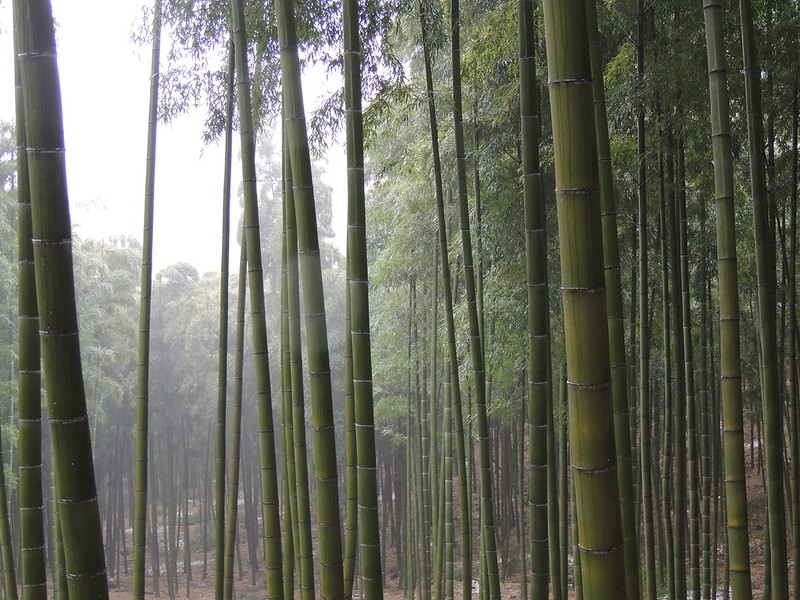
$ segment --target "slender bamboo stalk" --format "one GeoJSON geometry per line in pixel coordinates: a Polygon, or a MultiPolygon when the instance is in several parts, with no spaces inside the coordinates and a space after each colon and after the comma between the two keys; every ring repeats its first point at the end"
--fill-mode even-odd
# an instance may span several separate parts
{"type": "Polygon", "coordinates": [[[464,278],[469,326],[470,348],[474,377],[475,403],[480,466],[479,476],[480,496],[481,536],[484,542],[489,596],[492,600],[500,600],[500,591],[494,517],[494,507],[491,474],[491,453],[487,411],[485,362],[480,323],[477,309],[476,288],[468,205],[466,157],[463,127],[463,113],[461,85],[460,32],[460,11],[459,0],[450,0],[451,16],[451,54],[454,128],[459,216],[463,257],[464,278]]]}
{"type": "MultiPolygon", "coordinates": [[[[650,322],[649,288],[648,229],[645,109],[644,103],[640,101],[637,111],[638,191],[639,231],[639,345],[639,397],[640,401],[639,416],[642,519],[644,555],[644,600],[655,600],[657,585],[655,567],[655,539],[653,521],[653,500],[651,470],[651,403],[650,380],[650,322]]],[[[645,0],[637,0],[637,76],[640,89],[644,87],[645,63],[645,0]]]]}
{"type": "Polygon", "coordinates": [[[260,242],[255,163],[255,145],[249,73],[247,59],[247,44],[244,13],[244,2],[240,0],[231,0],[235,60],[237,76],[237,99],[239,115],[245,212],[244,218],[248,268],[254,358],[257,416],[259,435],[259,463],[261,468],[262,506],[265,517],[263,525],[266,542],[266,563],[267,597],[271,599],[283,597],[279,503],[273,422],[272,417],[272,400],[266,326],[263,277],[260,242]]]}
{"type": "Polygon", "coordinates": [[[453,297],[444,211],[444,197],[438,135],[438,128],[433,91],[433,79],[425,0],[419,0],[419,11],[424,59],[433,161],[438,233],[442,272],[442,284],[445,307],[445,315],[452,396],[452,406],[456,440],[456,456],[459,484],[461,540],[462,580],[462,592],[464,600],[470,600],[472,592],[472,557],[471,516],[469,508],[469,482],[467,477],[465,440],[457,353],[455,341],[455,329],[453,313],[453,297]]]}
{"type": "Polygon", "coordinates": [[[243,241],[240,252],[236,315],[236,340],[234,370],[234,387],[232,392],[230,425],[231,429],[228,475],[227,503],[226,507],[223,579],[224,580],[223,599],[228,600],[233,599],[234,589],[233,573],[234,569],[234,555],[238,525],[238,510],[241,446],[241,436],[243,365],[247,271],[247,246],[243,241]]]}
{"type": "Polygon", "coordinates": [[[744,443],[742,415],[738,285],[736,250],[733,175],[726,67],[724,49],[721,2],[717,0],[703,0],[709,79],[717,223],[717,262],[720,297],[720,338],[721,384],[725,491],[726,497],[730,582],[735,600],[749,600],[752,596],[750,573],[749,540],[747,528],[747,506],[745,482],[744,443]]]}
{"type": "MultiPolygon", "coordinates": [[[[297,559],[296,552],[300,545],[299,538],[297,491],[297,473],[294,443],[292,367],[291,362],[288,267],[289,255],[286,212],[289,203],[285,197],[290,193],[291,185],[288,161],[284,161],[282,168],[283,172],[282,183],[282,259],[281,282],[281,363],[282,411],[284,462],[284,555],[284,597],[294,597],[295,563],[297,559]]],[[[283,153],[287,152],[283,141],[283,153]]]]}
{"type": "MultiPolygon", "coordinates": [[[[345,322],[345,379],[344,383],[345,389],[344,415],[345,433],[345,517],[344,562],[343,566],[345,593],[346,600],[352,599],[358,546],[358,492],[354,389],[351,323],[352,319],[351,282],[352,273],[351,261],[346,259],[345,322]]],[[[351,245],[349,239],[352,232],[348,229],[347,246],[351,245]]]]}
{"type": "Polygon", "coordinates": [[[135,441],[134,510],[133,537],[133,597],[137,599],[145,598],[145,576],[148,470],[148,442],[150,347],[150,325],[152,282],[152,260],[157,126],[158,116],[158,98],[160,74],[161,0],[155,0],[153,16],[151,70],[144,203],[144,214],[138,345],[136,420],[135,441]]]}
{"type": "Polygon", "coordinates": [[[530,514],[530,600],[547,599],[549,582],[547,492],[548,445],[547,440],[550,372],[547,357],[549,350],[549,317],[547,295],[547,278],[546,243],[542,179],[539,161],[540,107],[538,85],[536,75],[536,44],[533,0],[521,0],[518,4],[521,132],[523,193],[525,220],[528,333],[526,381],[529,425],[529,458],[528,499],[530,514]]]}
{"type": "Polygon", "coordinates": [[[312,600],[315,594],[310,499],[308,480],[308,467],[304,386],[302,366],[300,298],[299,293],[300,286],[297,247],[297,228],[293,195],[293,183],[290,160],[288,154],[288,145],[284,142],[284,203],[287,269],[289,343],[292,393],[292,416],[297,506],[297,519],[298,536],[297,555],[299,560],[300,584],[300,592],[302,600],[312,600]]]}
{"type": "Polygon", "coordinates": [[[663,461],[661,487],[661,501],[665,555],[665,563],[662,569],[666,580],[667,596],[669,600],[675,600],[675,568],[674,537],[670,483],[672,479],[673,447],[673,402],[672,375],[673,371],[672,348],[670,341],[671,324],[670,317],[670,293],[671,287],[668,270],[667,211],[663,169],[664,157],[659,153],[659,184],[660,207],[659,236],[661,241],[662,311],[664,354],[664,387],[662,449],[663,461]]]}
{"type": "Polygon", "coordinates": [[[222,600],[224,584],[225,511],[226,429],[228,345],[228,317],[229,301],[228,297],[230,240],[230,203],[232,164],[232,140],[235,61],[232,39],[228,46],[228,72],[226,100],[226,114],[222,203],[222,230],[219,305],[218,365],[217,407],[215,457],[215,505],[214,509],[215,531],[215,600],[222,600]]]}
{"type": "Polygon", "coordinates": [[[771,233],[767,193],[760,83],[761,71],[757,63],[752,8],[750,0],[740,0],[740,8],[744,65],[750,163],[751,195],[753,210],[758,291],[759,341],[762,361],[761,378],[764,430],[766,491],[768,508],[768,525],[770,533],[770,579],[773,600],[788,599],[789,590],[786,549],[784,493],[783,488],[783,455],[784,439],[781,404],[779,396],[775,297],[774,232],[771,233]]]}

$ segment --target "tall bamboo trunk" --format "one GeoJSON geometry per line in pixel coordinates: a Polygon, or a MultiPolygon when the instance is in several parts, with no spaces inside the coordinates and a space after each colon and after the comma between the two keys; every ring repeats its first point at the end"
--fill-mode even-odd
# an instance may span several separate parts
{"type": "Polygon", "coordinates": [[[47,396],[56,491],[69,585],[69,592],[74,598],[108,598],[108,586],[94,472],[94,465],[82,373],[75,298],[69,208],[67,189],[63,126],[53,17],[49,0],[26,2],[19,24],[23,47],[19,57],[22,79],[31,201],[32,228],[40,335],[45,385],[50,392],[47,396]]]}
{"type": "Polygon", "coordinates": [[[484,349],[478,312],[475,276],[469,218],[466,159],[463,125],[463,112],[461,88],[460,27],[459,0],[450,0],[451,14],[451,46],[454,131],[456,155],[456,174],[466,299],[469,325],[470,353],[473,367],[477,429],[480,467],[479,476],[480,496],[481,538],[484,544],[489,596],[493,600],[500,600],[500,591],[494,517],[494,509],[491,474],[491,452],[487,412],[486,381],[484,349]]]}
{"type": "MultiPolygon", "coordinates": [[[[651,472],[651,415],[650,368],[650,340],[649,267],[648,253],[649,249],[647,194],[646,145],[645,126],[645,107],[641,100],[637,110],[638,191],[639,229],[639,349],[639,415],[642,521],[643,527],[644,565],[645,583],[644,596],[645,600],[655,600],[657,585],[655,567],[655,538],[653,522],[653,498],[651,472]]],[[[644,87],[645,64],[645,0],[637,0],[637,75],[640,89],[644,87]]]]}
{"type": "MultiPolygon", "coordinates": [[[[24,600],[45,600],[47,596],[46,583],[46,564],[42,478],[42,430],[40,348],[32,235],[31,205],[23,90],[18,56],[24,45],[22,38],[23,28],[21,3],[14,3],[15,85],[17,161],[18,309],[17,335],[18,351],[18,433],[20,548],[22,553],[21,570],[22,593],[24,600]]],[[[6,589],[9,598],[14,599],[17,593],[16,577],[13,568],[13,553],[3,554],[6,589]]]]}
{"type": "Polygon", "coordinates": [[[618,467],[617,471],[624,542],[625,568],[627,592],[630,598],[640,598],[639,556],[637,538],[637,527],[632,465],[626,355],[624,333],[623,307],[616,202],[612,171],[611,154],[596,9],[595,0],[586,0],[586,17],[592,81],[595,130],[597,147],[602,223],[604,269],[607,305],[611,372],[616,454],[618,467]]]}
{"type": "Polygon", "coordinates": [[[247,244],[242,243],[240,251],[236,314],[236,338],[233,388],[231,402],[231,432],[228,474],[228,488],[225,509],[225,528],[223,579],[223,599],[228,600],[233,599],[234,589],[233,573],[234,569],[234,555],[238,526],[238,509],[241,445],[242,391],[243,354],[244,343],[247,269],[247,244]]]}
{"type": "Polygon", "coordinates": [[[712,139],[717,221],[717,259],[720,305],[720,354],[725,492],[726,498],[730,581],[734,600],[748,600],[752,598],[745,479],[739,320],[738,283],[736,251],[733,173],[727,83],[727,71],[725,61],[721,3],[717,0],[703,0],[710,94],[712,139]]]}
{"type": "Polygon", "coordinates": [[[222,203],[222,231],[219,303],[218,368],[217,407],[215,441],[215,503],[214,510],[215,532],[215,600],[222,600],[224,584],[225,510],[226,430],[228,346],[228,300],[230,240],[230,201],[232,166],[232,137],[234,82],[234,48],[231,40],[228,45],[228,66],[226,98],[226,114],[222,203]]]}
{"type": "Polygon", "coordinates": [[[158,108],[161,12],[161,0],[155,0],[153,17],[151,69],[144,201],[144,214],[138,343],[134,489],[133,558],[133,597],[137,599],[145,598],[145,566],[147,513],[149,386],[151,296],[152,290],[152,260],[156,150],[158,108]]]}
{"type": "Polygon", "coordinates": [[[740,7],[743,49],[750,163],[751,193],[753,211],[758,289],[758,301],[759,339],[761,359],[761,388],[764,425],[765,469],[770,547],[770,578],[773,600],[784,600],[788,598],[788,586],[783,479],[783,455],[784,439],[778,373],[775,293],[776,286],[773,250],[775,239],[771,230],[768,204],[760,85],[761,71],[757,63],[752,8],[750,0],[740,0],[740,7]]]}
{"type": "Polygon", "coordinates": [[[235,60],[237,77],[237,100],[239,115],[244,197],[244,221],[245,227],[244,242],[247,246],[248,282],[250,295],[257,415],[259,435],[259,462],[261,469],[262,505],[265,516],[263,525],[266,542],[266,564],[267,596],[271,599],[283,597],[280,523],[274,433],[272,418],[272,400],[266,326],[263,276],[261,254],[256,181],[254,128],[253,124],[244,12],[244,3],[240,0],[231,0],[235,60]]]}
{"type": "Polygon", "coordinates": [[[369,600],[383,600],[383,587],[381,562],[373,405],[372,374],[368,285],[364,174],[363,120],[361,102],[361,47],[358,28],[359,20],[359,8],[357,0],[345,0],[343,7],[344,38],[345,96],[347,117],[348,221],[348,299],[350,303],[350,334],[352,349],[355,429],[358,482],[358,527],[363,597],[369,600]]]}
{"type": "Polygon", "coordinates": [[[554,145],[566,349],[572,458],[575,480],[584,599],[625,598],[626,581],[616,462],[602,244],[598,168],[592,108],[592,88],[585,6],[583,0],[548,0],[544,2],[546,39],[554,145]]]}
{"type": "Polygon", "coordinates": [[[543,600],[548,597],[549,569],[548,555],[547,482],[548,453],[547,434],[550,382],[548,357],[549,349],[549,319],[547,295],[547,270],[545,225],[542,180],[539,162],[540,106],[536,72],[534,7],[532,0],[521,0],[518,4],[521,131],[523,190],[526,247],[528,336],[526,382],[529,423],[529,456],[528,501],[530,509],[530,600],[543,600]]]}
{"type": "Polygon", "coordinates": [[[454,423],[456,442],[456,457],[459,485],[461,538],[462,582],[462,592],[464,600],[470,600],[472,592],[472,555],[471,516],[469,508],[469,493],[470,485],[467,477],[465,440],[460,387],[458,361],[455,339],[455,329],[453,311],[453,296],[444,210],[444,198],[437,122],[433,91],[433,81],[425,0],[420,0],[419,11],[425,69],[426,85],[434,171],[434,178],[439,248],[442,272],[442,283],[447,333],[448,361],[452,393],[452,416],[454,423]]]}
{"type": "Polygon", "coordinates": [[[297,521],[298,537],[297,553],[299,570],[300,593],[303,600],[310,600],[314,598],[315,592],[310,500],[310,493],[308,481],[308,469],[304,383],[302,365],[300,291],[299,271],[297,247],[297,228],[293,195],[293,180],[291,176],[291,166],[288,151],[288,144],[284,143],[284,230],[286,238],[288,307],[290,367],[292,398],[292,426],[295,466],[295,489],[297,505],[297,521]]]}
{"type": "Polygon", "coordinates": [[[329,354],[314,194],[302,91],[293,0],[279,0],[276,5],[283,83],[284,116],[293,185],[293,195],[296,219],[300,273],[302,283],[311,398],[315,471],[317,483],[316,490],[320,572],[320,593],[323,599],[338,599],[344,595],[343,564],[340,523],[338,482],[329,354]]]}

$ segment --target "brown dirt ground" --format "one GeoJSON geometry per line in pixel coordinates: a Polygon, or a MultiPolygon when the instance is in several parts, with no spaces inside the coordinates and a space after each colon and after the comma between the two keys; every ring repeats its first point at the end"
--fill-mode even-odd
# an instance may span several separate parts
{"type": "MultiPolygon", "coordinates": [[[[761,472],[757,468],[750,469],[749,448],[745,454],[748,468],[747,477],[747,486],[749,514],[751,563],[754,598],[762,598],[764,577],[764,544],[765,532],[764,523],[765,501],[761,472]]],[[[214,600],[214,591],[211,550],[209,550],[209,565],[207,577],[202,580],[202,550],[194,551],[193,566],[194,575],[190,588],[190,595],[187,594],[185,576],[181,573],[179,577],[179,592],[175,597],[180,600],[214,600]]],[[[256,576],[257,585],[252,587],[250,573],[246,570],[242,579],[236,581],[236,595],[242,600],[247,600],[265,597],[265,587],[263,583],[263,571],[256,576]]],[[[402,600],[404,596],[397,577],[397,569],[393,554],[387,559],[391,564],[384,565],[391,577],[384,593],[385,600],[402,600]]],[[[128,600],[132,595],[132,582],[130,574],[122,576],[118,581],[112,581],[111,600],[128,600]]],[[[501,595],[505,600],[520,600],[520,591],[518,582],[506,582],[502,584],[501,595]]],[[[166,582],[162,574],[161,583],[161,597],[167,599],[166,582]]],[[[152,582],[148,576],[147,587],[147,598],[157,597],[151,592],[152,582]]],[[[456,585],[456,600],[462,597],[460,586],[456,585]]],[[[722,554],[720,549],[720,569],[722,568],[722,554]]],[[[718,582],[722,575],[720,571],[718,582]]],[[[758,459],[756,451],[756,463],[758,459]]]]}

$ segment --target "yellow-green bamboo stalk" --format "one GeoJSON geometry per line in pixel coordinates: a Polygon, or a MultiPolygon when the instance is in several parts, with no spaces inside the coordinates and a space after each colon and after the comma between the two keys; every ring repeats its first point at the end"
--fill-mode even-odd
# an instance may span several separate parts
{"type": "Polygon", "coordinates": [[[536,79],[535,33],[536,27],[532,0],[522,0],[518,3],[521,133],[523,198],[525,223],[528,333],[526,383],[529,425],[529,460],[528,499],[530,514],[530,600],[547,599],[549,581],[547,491],[548,445],[547,441],[550,380],[548,356],[549,350],[549,317],[547,295],[547,271],[545,226],[542,181],[539,159],[540,109],[538,84],[536,79]]]}
{"type": "Polygon", "coordinates": [[[626,598],[624,549],[619,504],[610,371],[597,156],[594,126],[592,86],[585,4],[582,0],[545,0],[544,6],[549,85],[553,131],[566,350],[572,466],[575,482],[584,599],[626,598]]]}
{"type": "Polygon", "coordinates": [[[730,583],[734,600],[750,600],[752,596],[747,518],[741,378],[738,285],[735,226],[734,191],[726,62],[724,48],[722,6],[721,0],[703,0],[710,96],[712,140],[717,222],[717,260],[720,306],[720,364],[725,491],[728,539],[730,583]]]}
{"type": "Polygon", "coordinates": [[[302,600],[312,600],[315,594],[310,502],[310,495],[308,481],[308,470],[304,388],[303,381],[301,338],[301,321],[299,287],[299,273],[297,247],[297,231],[293,193],[293,183],[287,144],[284,140],[284,230],[286,239],[288,308],[290,366],[292,391],[292,426],[295,466],[295,489],[297,505],[297,524],[298,534],[297,555],[299,563],[299,576],[300,592],[302,600]]]}
{"type": "Polygon", "coordinates": [[[357,449],[358,531],[361,566],[362,596],[367,600],[383,600],[383,581],[381,563],[374,425],[369,309],[364,174],[364,154],[361,82],[361,46],[358,29],[359,21],[359,5],[357,0],[345,0],[343,6],[345,95],[347,142],[348,204],[348,290],[350,329],[348,333],[351,341],[356,450],[357,449]]]}
{"type": "Polygon", "coordinates": [[[276,10],[280,49],[281,71],[283,79],[284,117],[292,176],[300,268],[303,292],[303,305],[310,377],[316,489],[320,571],[320,594],[323,599],[338,599],[344,596],[343,568],[340,523],[338,482],[329,354],[314,194],[302,91],[293,0],[277,0],[276,10]]]}
{"type": "Polygon", "coordinates": [[[586,5],[591,73],[593,84],[594,114],[597,145],[602,218],[603,250],[607,305],[615,437],[618,468],[618,480],[624,543],[625,567],[627,591],[630,598],[640,598],[639,554],[637,539],[637,526],[632,467],[626,355],[625,347],[620,259],[617,225],[617,211],[611,161],[611,153],[597,20],[595,0],[586,0],[586,5]]]}

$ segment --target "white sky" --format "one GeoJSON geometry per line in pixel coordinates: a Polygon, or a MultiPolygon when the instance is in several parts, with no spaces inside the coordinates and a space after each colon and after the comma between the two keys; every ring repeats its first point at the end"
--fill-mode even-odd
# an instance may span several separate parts
{"type": "MultiPolygon", "coordinates": [[[[57,37],[67,155],[68,182],[73,223],[81,236],[103,239],[124,234],[142,239],[144,176],[151,48],[137,46],[129,39],[141,13],[141,0],[124,0],[117,2],[52,0],[54,15],[58,24],[57,37]]],[[[202,272],[219,269],[223,150],[222,143],[204,147],[201,139],[204,115],[203,109],[186,115],[168,125],[158,124],[154,240],[154,266],[156,271],[178,261],[190,262],[202,272]]],[[[0,0],[0,120],[14,120],[12,18],[10,0],[0,0]]],[[[344,246],[346,175],[343,151],[336,147],[328,152],[327,181],[334,188],[334,225],[339,246],[344,246]]],[[[241,165],[234,164],[232,211],[239,211],[235,193],[241,178],[241,165]]],[[[306,106],[312,106],[323,91],[310,89],[306,83],[306,106]]],[[[167,45],[162,43],[162,65],[167,45]]],[[[233,214],[232,223],[237,223],[238,214],[233,214]]],[[[327,82],[332,87],[340,82],[327,82]]]]}

